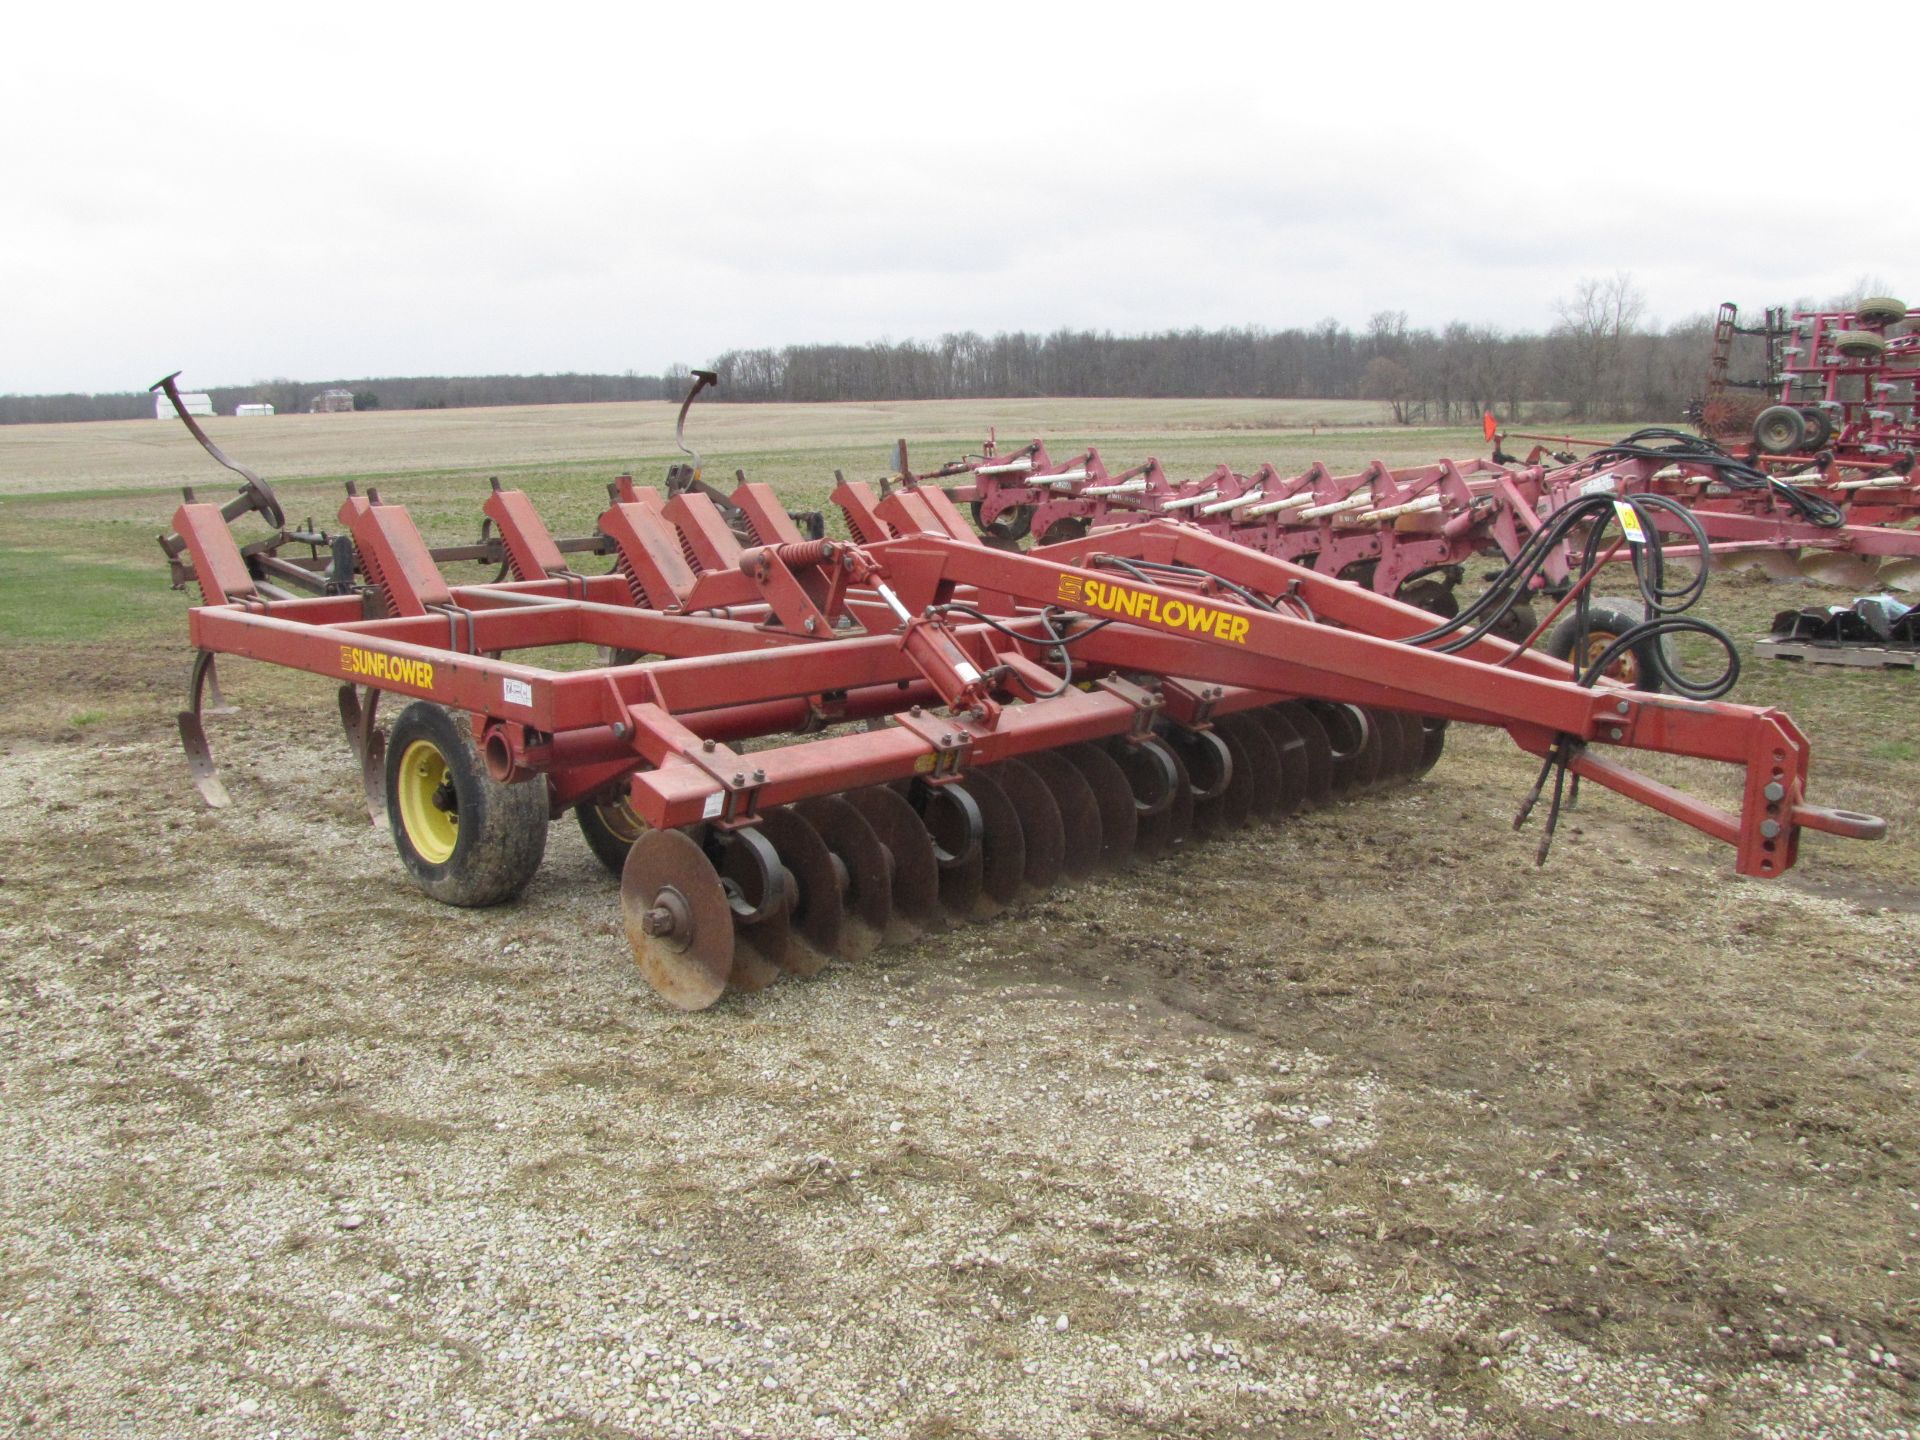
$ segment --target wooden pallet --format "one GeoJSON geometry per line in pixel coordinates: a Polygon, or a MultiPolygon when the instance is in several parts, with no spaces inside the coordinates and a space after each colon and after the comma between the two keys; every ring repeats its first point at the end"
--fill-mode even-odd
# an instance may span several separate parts
{"type": "Polygon", "coordinates": [[[1756,653],[1764,658],[1822,664],[1881,669],[1898,668],[1920,668],[1920,647],[1857,643],[1823,642],[1764,637],[1755,644],[1756,653]]]}

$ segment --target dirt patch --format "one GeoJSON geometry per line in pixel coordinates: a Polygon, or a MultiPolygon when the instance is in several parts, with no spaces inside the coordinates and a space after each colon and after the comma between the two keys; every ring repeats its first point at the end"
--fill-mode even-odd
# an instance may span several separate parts
{"type": "MultiPolygon", "coordinates": [[[[196,809],[157,694],[85,727],[10,715],[0,805],[0,1032],[4,1032],[0,1412],[23,1433],[111,1435],[1591,1435],[1638,1423],[1654,1434],[1899,1435],[1912,1428],[1920,1174],[1912,1154],[1920,935],[1905,832],[1868,869],[1846,868],[1854,847],[1810,838],[1799,885],[1737,881],[1723,850],[1603,794],[1572,816],[1545,871],[1505,823],[1532,770],[1498,735],[1461,735],[1427,781],[1082,884],[1010,914],[688,1017],[656,1004],[626,958],[608,878],[567,823],[523,902],[484,913],[442,909],[409,888],[383,836],[366,826],[324,694],[254,672],[215,734],[236,807],[196,809]]],[[[1847,762],[1822,769],[1830,784],[1920,800],[1910,772],[1847,762]]],[[[117,656],[134,696],[171,684],[171,657],[117,656]]],[[[1865,717],[1820,752],[1862,755],[1875,730],[1865,717]]],[[[47,716],[82,683],[49,673],[47,716]]]]}

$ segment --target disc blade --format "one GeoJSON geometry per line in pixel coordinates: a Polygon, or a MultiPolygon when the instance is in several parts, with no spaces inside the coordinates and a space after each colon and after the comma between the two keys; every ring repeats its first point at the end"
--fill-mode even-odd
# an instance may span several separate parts
{"type": "Polygon", "coordinates": [[[1357,718],[1363,735],[1361,749],[1356,759],[1356,787],[1363,792],[1375,789],[1389,776],[1388,763],[1389,754],[1382,726],[1371,709],[1347,704],[1343,708],[1357,718]]]}
{"type": "Polygon", "coordinates": [[[1237,828],[1243,826],[1252,818],[1257,788],[1252,777],[1252,764],[1241,742],[1241,733],[1217,717],[1213,723],[1213,732],[1226,748],[1231,759],[1226,786],[1217,803],[1219,819],[1224,828],[1237,828]]]}
{"type": "Polygon", "coordinates": [[[1400,783],[1409,772],[1417,751],[1412,748],[1414,743],[1401,712],[1368,706],[1367,714],[1378,734],[1380,751],[1380,762],[1377,784],[1383,787],[1400,783]]]}
{"type": "Polygon", "coordinates": [[[1350,708],[1321,701],[1306,702],[1306,708],[1320,724],[1328,743],[1331,766],[1331,789],[1334,798],[1347,798],[1359,788],[1361,757],[1366,745],[1366,727],[1350,708]]]}
{"type": "Polygon", "coordinates": [[[787,910],[783,909],[763,920],[751,922],[735,917],[735,943],[729,984],[732,988],[751,994],[766,988],[788,971],[793,947],[791,925],[787,910]]]}
{"type": "Polygon", "coordinates": [[[1266,733],[1273,747],[1278,773],[1278,802],[1270,817],[1277,820],[1296,814],[1306,803],[1307,763],[1304,741],[1289,719],[1276,707],[1270,705],[1257,707],[1243,714],[1266,733]]]}
{"type": "Polygon", "coordinates": [[[1102,841],[1100,863],[1109,868],[1119,868],[1131,859],[1137,841],[1138,817],[1133,791],[1125,773],[1112,755],[1089,742],[1063,748],[1059,753],[1082,774],[1093,794],[1099,814],[1102,841]]]}
{"type": "Polygon", "coordinates": [[[1243,764],[1244,778],[1249,791],[1251,817],[1268,820],[1277,813],[1284,797],[1281,764],[1277,748],[1265,727],[1246,714],[1237,713],[1217,718],[1216,724],[1229,738],[1243,764]]]}
{"type": "Polygon", "coordinates": [[[734,937],[732,911],[713,866],[697,842],[677,830],[649,830],[634,844],[622,872],[621,907],[628,938],[642,976],[667,1003],[688,1011],[708,1007],[722,995],[732,968],[734,937]]]}
{"type": "Polygon", "coordinates": [[[895,942],[912,940],[921,929],[941,925],[938,868],[930,839],[910,804],[895,791],[878,785],[851,792],[844,798],[868,821],[888,851],[892,881],[892,916],[887,938],[895,942]]]}
{"type": "Polygon", "coordinates": [[[981,919],[990,918],[1018,899],[1023,889],[1026,862],[1024,833],[1016,807],[1003,789],[991,775],[977,770],[966,775],[963,782],[979,807],[982,821],[981,894],[975,902],[974,917],[981,919]]]}
{"type": "Polygon", "coordinates": [[[1433,768],[1444,752],[1448,721],[1441,718],[1421,717],[1421,737],[1422,745],[1420,761],[1415,775],[1424,775],[1433,768]]]}
{"type": "Polygon", "coordinates": [[[1422,772],[1422,759],[1424,748],[1424,733],[1420,716],[1408,712],[1392,712],[1401,729],[1402,757],[1399,778],[1403,784],[1422,772]]]}
{"type": "Polygon", "coordinates": [[[1162,738],[1121,739],[1117,737],[1103,745],[1127,782],[1127,791],[1133,795],[1133,852],[1150,859],[1184,840],[1192,818],[1192,783],[1180,759],[1162,738]]]}
{"type": "Polygon", "coordinates": [[[1335,796],[1339,771],[1333,757],[1332,742],[1318,714],[1301,701],[1285,701],[1271,708],[1290,723],[1303,742],[1306,773],[1304,794],[1305,808],[1320,808],[1330,803],[1335,796]]]}
{"type": "Polygon", "coordinates": [[[1193,730],[1173,725],[1164,736],[1170,748],[1182,761],[1189,779],[1192,801],[1191,826],[1194,835],[1207,838],[1224,829],[1228,822],[1226,796],[1232,781],[1234,766],[1231,751],[1221,737],[1209,730],[1193,730]]]}
{"type": "Polygon", "coordinates": [[[1065,825],[1051,791],[1032,769],[1019,760],[1007,760],[993,767],[990,773],[1017,812],[1024,839],[1023,884],[1029,892],[1041,892],[1057,884],[1063,872],[1065,857],[1065,825]]]}
{"type": "Polygon", "coordinates": [[[815,975],[840,948],[844,917],[841,885],[830,851],[817,831],[790,806],[777,806],[763,813],[761,827],[795,886],[790,913],[793,929],[793,943],[783,965],[792,973],[804,976],[815,975]]]}
{"type": "Polygon", "coordinates": [[[978,917],[984,886],[984,819],[971,793],[958,783],[938,785],[919,784],[912,787],[910,801],[931,841],[936,861],[940,904],[950,916],[963,921],[978,917]]]}
{"type": "Polygon", "coordinates": [[[797,802],[793,809],[815,829],[834,859],[842,890],[844,921],[837,958],[851,962],[866,958],[885,937],[892,915],[892,867],[889,853],[871,824],[842,796],[822,796],[797,802]]]}
{"type": "Polygon", "coordinates": [[[1091,874],[1099,864],[1103,844],[1099,806],[1091,787],[1078,769],[1057,752],[1042,750],[1025,755],[1020,758],[1040,779],[1052,795],[1061,813],[1065,840],[1063,867],[1069,878],[1079,879],[1091,874]]]}

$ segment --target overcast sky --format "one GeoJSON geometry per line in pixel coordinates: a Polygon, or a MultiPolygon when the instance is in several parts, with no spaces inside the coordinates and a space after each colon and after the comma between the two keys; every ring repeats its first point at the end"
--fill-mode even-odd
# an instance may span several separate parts
{"type": "Polygon", "coordinates": [[[1460,320],[1539,330],[1580,278],[1630,271],[1654,319],[1842,292],[1869,275],[1920,301],[1920,184],[1911,155],[1908,63],[1920,52],[1920,4],[1811,17],[1804,7],[1333,5],[1310,17],[1292,7],[729,4],[466,7],[246,6],[33,7],[8,19],[0,98],[0,392],[131,389],[181,367],[189,384],[438,373],[655,370],[747,345],[935,337],[950,330],[1298,325],[1401,308],[1416,326],[1460,320]],[[1841,33],[1853,13],[1872,14],[1871,43],[1841,33]],[[1840,62],[1829,80],[1802,77],[1822,54],[1840,62]]]}

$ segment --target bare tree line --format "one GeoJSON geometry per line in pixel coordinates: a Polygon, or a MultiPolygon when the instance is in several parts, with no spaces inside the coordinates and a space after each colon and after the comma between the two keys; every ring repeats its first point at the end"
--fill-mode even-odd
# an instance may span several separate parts
{"type": "MultiPolygon", "coordinates": [[[[722,380],[714,399],[741,403],[1068,396],[1368,399],[1386,403],[1396,423],[1462,423],[1490,407],[1507,420],[1677,418],[1703,386],[1713,325],[1706,313],[1663,327],[1643,325],[1644,298],[1625,273],[1582,281],[1555,309],[1555,323],[1541,334],[1456,322],[1438,330],[1410,327],[1405,311],[1376,312],[1359,331],[1330,318],[1310,328],[1185,330],[1138,335],[1077,331],[948,334],[932,340],[729,349],[710,363],[722,380]]],[[[301,410],[324,388],[350,389],[359,408],[407,409],[679,398],[691,373],[678,363],[662,374],[429,377],[300,382],[284,379],[208,389],[217,411],[230,414],[237,403],[271,403],[282,413],[301,410]]],[[[0,423],[151,416],[151,397],[135,392],[103,395],[0,396],[0,423]]],[[[1884,293],[1884,281],[1862,280],[1860,293],[1884,293]]]]}

